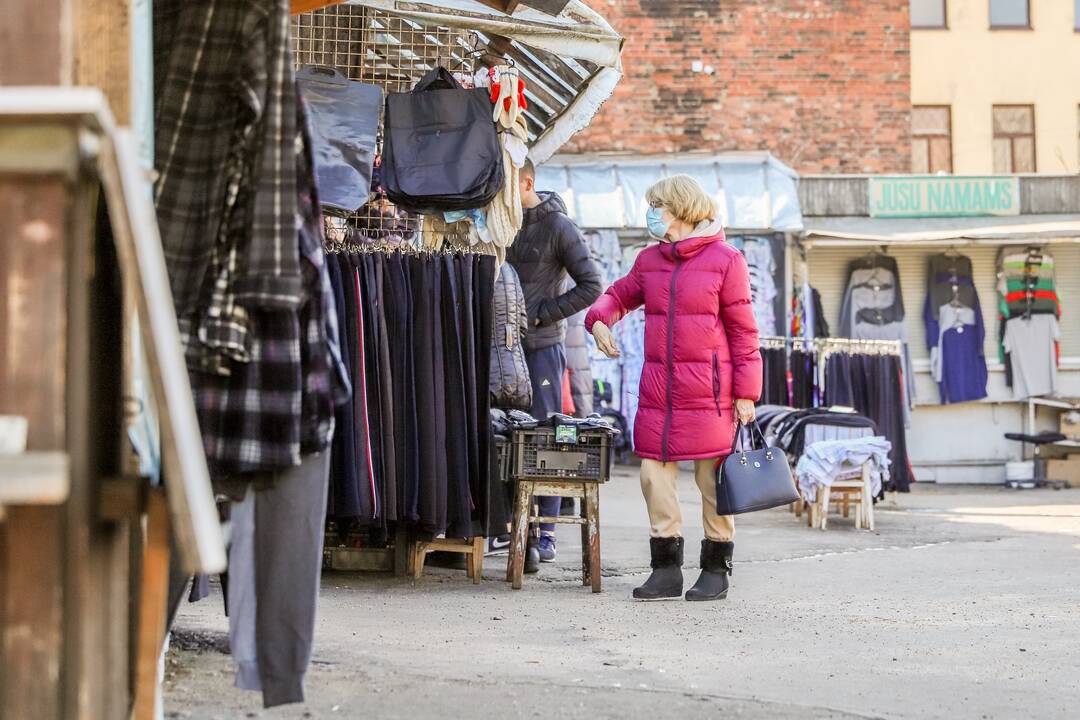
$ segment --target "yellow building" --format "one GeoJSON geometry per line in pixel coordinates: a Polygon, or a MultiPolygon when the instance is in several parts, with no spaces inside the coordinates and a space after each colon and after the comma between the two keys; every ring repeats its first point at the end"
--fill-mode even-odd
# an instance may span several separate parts
{"type": "Polygon", "coordinates": [[[911,0],[912,173],[945,172],[980,175],[995,173],[1075,173],[1080,171],[1080,0],[911,0]]]}

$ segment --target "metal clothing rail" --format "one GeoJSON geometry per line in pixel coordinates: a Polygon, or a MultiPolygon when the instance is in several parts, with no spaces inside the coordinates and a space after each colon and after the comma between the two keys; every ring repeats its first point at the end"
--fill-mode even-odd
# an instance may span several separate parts
{"type": "Polygon", "coordinates": [[[903,356],[903,342],[898,340],[882,340],[839,338],[823,338],[814,341],[816,350],[825,355],[838,352],[844,352],[860,354],[888,355],[903,356]]]}
{"type": "Polygon", "coordinates": [[[901,356],[903,352],[903,342],[898,340],[886,340],[843,338],[819,338],[815,339],[765,336],[760,338],[760,349],[783,349],[820,354],[829,354],[839,352],[901,356]]]}

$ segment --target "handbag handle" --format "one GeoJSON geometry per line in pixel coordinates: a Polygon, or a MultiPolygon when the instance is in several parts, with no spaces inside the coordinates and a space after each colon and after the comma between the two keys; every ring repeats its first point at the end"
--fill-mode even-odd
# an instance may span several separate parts
{"type": "Polygon", "coordinates": [[[746,429],[750,436],[751,450],[762,449],[768,448],[768,445],[757,421],[754,420],[749,423],[745,424],[738,422],[736,428],[736,440],[732,450],[741,452],[745,451],[743,447],[743,435],[742,431],[746,429]]]}
{"type": "Polygon", "coordinates": [[[349,79],[333,67],[318,65],[306,66],[296,72],[296,77],[301,80],[314,80],[341,85],[347,85],[350,83],[349,79]]]}
{"type": "Polygon", "coordinates": [[[747,424],[738,423],[736,427],[736,438],[732,449],[734,454],[740,455],[739,462],[744,466],[750,464],[746,454],[748,451],[744,446],[742,432],[744,428],[749,431],[750,437],[750,446],[749,451],[758,450],[766,450],[766,460],[773,460],[771,449],[768,445],[757,421],[754,420],[747,424]]]}
{"type": "Polygon", "coordinates": [[[415,93],[438,89],[444,89],[459,90],[463,89],[462,85],[458,82],[451,72],[444,67],[440,66],[425,75],[416,85],[411,92],[415,93]]]}

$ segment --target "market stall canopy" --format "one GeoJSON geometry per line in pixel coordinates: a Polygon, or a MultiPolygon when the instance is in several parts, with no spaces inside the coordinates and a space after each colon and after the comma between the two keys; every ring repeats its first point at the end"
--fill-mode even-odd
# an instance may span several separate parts
{"type": "Polygon", "coordinates": [[[626,157],[604,156],[557,156],[538,169],[537,186],[540,190],[554,190],[562,195],[574,220],[583,227],[602,228],[644,228],[646,208],[645,191],[660,178],[684,173],[695,178],[717,201],[725,227],[742,230],[798,231],[803,227],[796,186],[798,176],[793,170],[767,152],[731,152],[712,155],[674,155],[626,157]]]}
{"type": "MultiPolygon", "coordinates": [[[[346,0],[291,0],[291,13],[296,14],[343,3],[346,0]]],[[[527,4],[545,11],[551,14],[558,14],[565,6],[569,4],[570,0],[527,0],[527,4]]],[[[522,4],[522,0],[481,0],[482,4],[506,13],[512,13],[522,4]]]]}
{"type": "MultiPolygon", "coordinates": [[[[510,13],[493,8],[500,3],[475,0],[447,0],[443,2],[407,2],[403,0],[348,0],[345,4],[365,7],[398,17],[419,27],[446,27],[472,32],[477,44],[454,49],[453,56],[464,57],[474,51],[485,51],[510,60],[520,71],[526,85],[531,156],[537,163],[545,161],[575,134],[586,127],[622,77],[620,55],[623,39],[600,15],[578,0],[567,2],[542,2],[516,5],[510,13]],[[540,7],[559,11],[553,15],[540,7]]],[[[391,66],[417,68],[414,49],[401,42],[398,57],[371,58],[391,66]]],[[[395,47],[391,41],[380,47],[395,47]]]]}
{"type": "Polygon", "coordinates": [[[1073,214],[1034,214],[1005,217],[904,218],[896,219],[871,218],[862,216],[808,218],[803,236],[804,246],[822,246],[888,245],[990,244],[994,245],[1028,242],[1069,241],[1080,242],[1080,216],[1073,214]]]}

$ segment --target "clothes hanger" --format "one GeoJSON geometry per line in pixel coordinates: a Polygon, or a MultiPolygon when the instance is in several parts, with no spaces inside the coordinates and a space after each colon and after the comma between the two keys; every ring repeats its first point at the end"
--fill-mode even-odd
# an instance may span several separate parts
{"type": "Polygon", "coordinates": [[[483,54],[487,52],[487,48],[480,48],[479,45],[480,40],[478,35],[474,34],[470,46],[470,50],[467,52],[450,68],[451,72],[464,71],[465,62],[470,59],[479,59],[483,54]]]}
{"type": "Polygon", "coordinates": [[[959,301],[958,294],[958,290],[956,284],[953,287],[953,296],[950,302],[950,306],[958,309],[964,307],[963,304],[959,301]]]}

